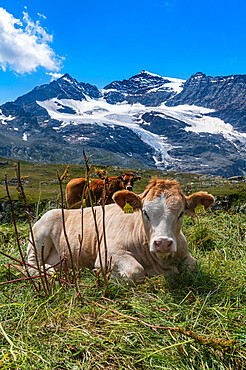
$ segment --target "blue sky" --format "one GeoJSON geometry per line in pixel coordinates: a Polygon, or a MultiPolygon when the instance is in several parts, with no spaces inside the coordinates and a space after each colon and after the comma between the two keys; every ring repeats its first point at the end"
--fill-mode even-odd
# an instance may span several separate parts
{"type": "Polygon", "coordinates": [[[129,0],[121,1],[105,0],[83,1],[47,0],[37,1],[33,0],[7,1],[1,1],[0,21],[0,103],[12,100],[41,84],[48,83],[51,79],[51,75],[68,73],[78,80],[95,84],[100,88],[113,81],[128,78],[144,69],[163,76],[187,79],[193,74],[200,71],[212,76],[236,74],[246,74],[246,34],[245,30],[246,8],[246,0],[240,0],[129,0]]]}

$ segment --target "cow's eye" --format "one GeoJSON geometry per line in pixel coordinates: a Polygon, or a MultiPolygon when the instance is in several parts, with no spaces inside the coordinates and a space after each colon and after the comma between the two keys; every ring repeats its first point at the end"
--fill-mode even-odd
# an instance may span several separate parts
{"type": "Polygon", "coordinates": [[[149,219],[149,217],[146,211],[147,210],[143,210],[143,215],[149,219]]]}
{"type": "Polygon", "coordinates": [[[184,211],[182,211],[179,216],[178,219],[181,219],[183,217],[184,213],[184,211]]]}

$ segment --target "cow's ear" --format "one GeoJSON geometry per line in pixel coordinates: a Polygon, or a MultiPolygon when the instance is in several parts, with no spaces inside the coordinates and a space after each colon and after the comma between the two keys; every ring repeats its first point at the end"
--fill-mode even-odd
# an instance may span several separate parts
{"type": "Polygon", "coordinates": [[[194,214],[195,212],[195,208],[200,205],[204,206],[205,208],[206,209],[211,206],[214,202],[214,197],[206,192],[198,192],[186,197],[185,198],[185,208],[186,214],[194,214]]]}
{"type": "Polygon", "coordinates": [[[126,204],[127,202],[132,207],[134,211],[136,211],[142,208],[142,202],[139,196],[136,194],[130,191],[126,190],[122,190],[114,193],[112,198],[113,198],[114,201],[123,211],[126,204]]]}
{"type": "Polygon", "coordinates": [[[134,178],[134,182],[135,181],[141,180],[142,177],[140,176],[135,176],[134,178]]]}
{"type": "Polygon", "coordinates": [[[122,176],[118,176],[117,179],[117,180],[122,181],[123,181],[123,177],[122,176]]]}

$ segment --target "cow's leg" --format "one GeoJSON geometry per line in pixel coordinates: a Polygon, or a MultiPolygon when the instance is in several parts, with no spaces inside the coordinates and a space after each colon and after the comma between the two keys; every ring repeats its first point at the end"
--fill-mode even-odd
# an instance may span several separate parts
{"type": "Polygon", "coordinates": [[[114,275],[115,271],[118,276],[129,279],[135,281],[144,276],[145,276],[145,272],[143,267],[133,256],[129,255],[125,255],[123,256],[119,256],[119,258],[114,262],[113,267],[112,274],[114,275]]]}
{"type": "Polygon", "coordinates": [[[187,267],[192,270],[194,270],[195,269],[196,261],[191,255],[188,249],[188,244],[186,239],[182,231],[181,231],[179,236],[178,239],[178,250],[176,256],[182,261],[182,265],[181,270],[187,267]]]}
{"type": "MultiPolygon", "coordinates": [[[[121,277],[129,279],[135,281],[140,278],[144,276],[145,276],[145,271],[143,266],[130,254],[126,252],[124,254],[120,253],[121,254],[112,255],[112,272],[111,276],[116,277],[121,277]]],[[[96,265],[95,263],[96,269],[100,267],[99,263],[99,259],[97,257],[96,265]]]]}
{"type": "Polygon", "coordinates": [[[190,253],[188,252],[187,256],[182,260],[183,266],[187,267],[191,270],[194,270],[196,265],[196,260],[192,257],[190,253]]]}

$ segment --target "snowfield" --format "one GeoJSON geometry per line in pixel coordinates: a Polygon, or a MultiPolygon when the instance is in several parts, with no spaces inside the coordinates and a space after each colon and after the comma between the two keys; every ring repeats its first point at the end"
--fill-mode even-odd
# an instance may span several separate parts
{"type": "Polygon", "coordinates": [[[0,120],[3,125],[7,125],[9,120],[10,121],[11,121],[15,119],[15,117],[13,117],[10,115],[11,116],[6,116],[3,114],[1,108],[0,111],[0,120]]]}
{"type": "Polygon", "coordinates": [[[75,163],[79,162],[81,148],[85,147],[94,157],[95,163],[107,163],[130,168],[157,168],[164,171],[207,173],[229,176],[246,174],[246,123],[245,119],[246,105],[245,97],[246,91],[246,75],[222,76],[212,77],[200,72],[193,74],[187,81],[177,78],[165,77],[144,70],[129,78],[113,81],[100,89],[95,85],[78,81],[67,73],[52,82],[36,87],[25,95],[19,97],[13,102],[8,102],[0,107],[1,153],[5,155],[7,149],[11,156],[27,159],[34,158],[36,162],[44,161],[57,162],[61,161],[75,163]]]}
{"type": "MultiPolygon", "coordinates": [[[[187,124],[186,131],[191,131],[195,133],[199,133],[222,134],[226,139],[231,141],[236,146],[235,142],[239,140],[242,143],[246,144],[246,134],[234,130],[233,126],[225,122],[218,118],[208,116],[208,113],[214,112],[214,110],[193,105],[181,105],[174,107],[168,107],[164,103],[157,107],[147,107],[140,104],[129,104],[125,103],[115,104],[109,104],[102,97],[96,100],[88,97],[82,101],[67,99],[58,99],[56,98],[44,101],[36,101],[40,106],[46,109],[51,118],[60,121],[60,125],[52,127],[57,131],[61,130],[68,125],[81,125],[85,124],[100,125],[108,125],[112,127],[116,125],[126,127],[134,132],[140,139],[154,150],[153,158],[157,166],[164,164],[171,163],[173,160],[168,153],[173,147],[167,140],[167,138],[153,133],[140,126],[139,122],[143,123],[141,118],[144,113],[154,112],[160,116],[182,121],[187,124]],[[75,113],[73,114],[60,112],[65,108],[71,108],[75,113]]],[[[76,140],[82,140],[84,135],[80,135],[82,136],[76,140]]],[[[177,89],[178,83],[174,82],[176,87],[177,89]]]]}

